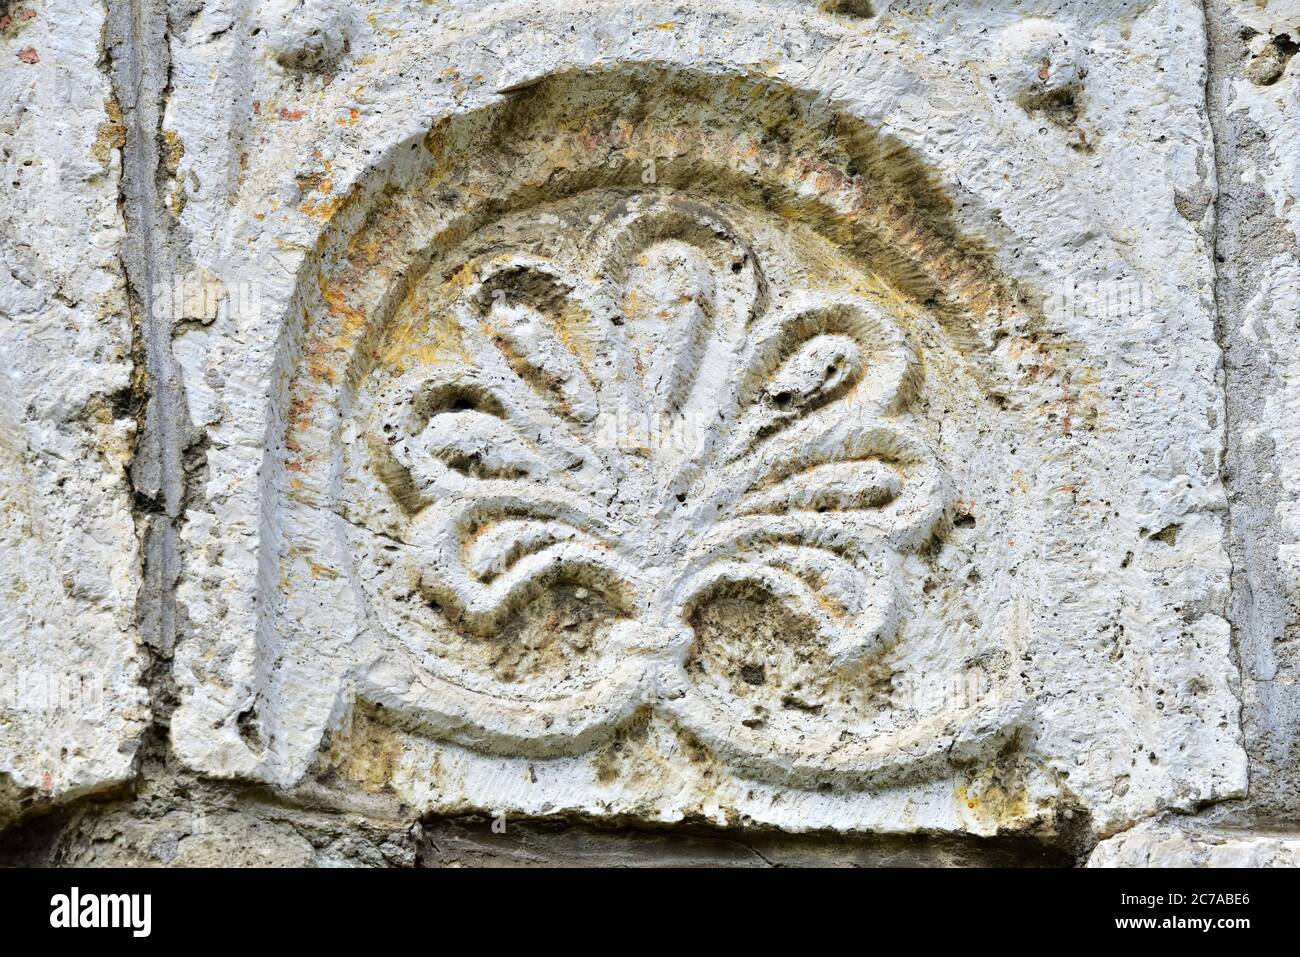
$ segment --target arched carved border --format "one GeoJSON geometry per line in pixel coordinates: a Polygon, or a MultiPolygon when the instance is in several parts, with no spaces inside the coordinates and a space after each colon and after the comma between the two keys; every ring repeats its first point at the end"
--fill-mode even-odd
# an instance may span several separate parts
{"type": "MultiPolygon", "coordinates": [[[[295,736],[308,721],[327,725],[356,692],[385,706],[398,722],[490,752],[504,746],[484,718],[492,702],[434,684],[374,643],[360,613],[330,620],[330,635],[310,634],[301,627],[321,607],[354,605],[345,545],[339,543],[338,463],[328,462],[348,399],[365,366],[356,358],[377,349],[393,313],[440,254],[485,224],[517,209],[592,188],[633,189],[643,186],[647,162],[654,163],[657,188],[699,195],[720,193],[811,227],[880,278],[894,293],[900,314],[932,316],[967,356],[987,397],[999,392],[982,364],[978,342],[1020,304],[983,249],[956,230],[947,199],[913,153],[815,97],[766,80],[723,80],[723,88],[746,104],[743,116],[709,115],[717,80],[651,66],[565,74],[531,85],[495,107],[447,119],[407,150],[402,185],[367,191],[331,213],[315,275],[299,290],[308,321],[286,339],[281,363],[291,392],[267,452],[265,501],[278,503],[263,528],[264,543],[283,535],[280,552],[264,551],[264,580],[285,583],[260,610],[262,701],[296,702],[262,717],[267,751],[290,779],[300,773],[309,755],[275,755],[275,741],[295,736]],[[554,150],[567,158],[510,155],[509,140],[539,115],[557,120],[554,150]],[[658,143],[636,143],[637,130],[601,129],[603,105],[632,97],[650,118],[658,143]],[[734,130],[759,130],[751,150],[736,149],[734,130]],[[677,125],[655,118],[669,103],[680,109],[677,125]],[[292,683],[280,683],[278,661],[293,659],[292,683]],[[304,687],[302,671],[316,670],[321,684],[304,687]],[[716,118],[721,134],[693,132],[716,118]],[[418,704],[432,695],[439,703],[433,711],[418,704]]],[[[829,779],[861,786],[927,775],[1014,737],[1025,706],[1014,694],[955,722],[942,715],[913,734],[886,735],[838,758],[832,773],[823,761],[735,759],[751,773],[808,785],[829,779]]],[[[581,751],[612,733],[637,707],[627,696],[622,706],[554,736],[555,717],[544,705],[532,707],[533,729],[507,735],[507,749],[540,754],[581,751]]],[[[638,685],[646,677],[632,668],[619,680],[638,685]]],[[[708,743],[726,753],[726,734],[708,743]]]]}

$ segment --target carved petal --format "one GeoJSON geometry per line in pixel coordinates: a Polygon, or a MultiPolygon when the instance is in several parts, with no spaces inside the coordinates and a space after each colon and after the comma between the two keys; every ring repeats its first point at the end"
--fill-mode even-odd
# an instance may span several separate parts
{"type": "Polygon", "coordinates": [[[509,481],[540,483],[562,487],[597,501],[608,500],[613,481],[599,454],[560,429],[550,428],[532,417],[523,399],[505,383],[490,384],[486,374],[474,369],[452,368],[428,377],[415,374],[395,388],[387,403],[390,411],[382,429],[389,442],[374,445],[376,463],[391,491],[411,514],[450,495],[474,495],[475,483],[509,481]]]}
{"type": "Polygon", "coordinates": [[[608,543],[611,531],[598,516],[586,511],[581,504],[549,497],[542,491],[524,487],[526,491],[484,495],[469,502],[454,502],[430,508],[417,519],[415,552],[422,568],[421,586],[426,596],[476,633],[489,634],[507,617],[527,605],[545,588],[561,580],[576,580],[600,592],[616,607],[628,611],[636,605],[635,570],[618,557],[608,543]]]}
{"type": "Polygon", "coordinates": [[[755,589],[777,600],[815,628],[835,666],[845,666],[863,659],[895,634],[898,624],[898,601],[896,585],[883,553],[851,563],[830,551],[815,548],[776,545],[757,552],[740,552],[736,557],[710,561],[683,582],[678,600],[687,620],[698,603],[721,596],[751,594],[755,589]]]}
{"type": "Polygon", "coordinates": [[[510,257],[485,267],[481,281],[469,291],[467,299],[468,314],[461,316],[470,333],[481,333],[492,344],[514,374],[533,391],[543,405],[557,415],[579,422],[590,422],[598,412],[598,393],[610,367],[599,360],[608,343],[608,316],[596,315],[592,304],[578,301],[573,283],[544,260],[521,257],[510,257]]]}
{"type": "Polygon", "coordinates": [[[580,293],[581,284],[546,261],[529,257],[512,256],[480,266],[482,277],[467,293],[457,312],[474,373],[502,398],[504,417],[529,438],[555,445],[600,468],[588,473],[594,480],[596,471],[620,475],[619,452],[604,441],[607,433],[600,425],[625,409],[626,359],[611,303],[598,295],[580,293]]]}
{"type": "Polygon", "coordinates": [[[545,466],[538,456],[518,438],[512,429],[498,417],[475,411],[456,412],[441,413],[433,416],[419,434],[397,442],[392,448],[394,456],[410,473],[418,491],[425,496],[445,483],[441,480],[447,468],[467,476],[484,479],[536,478],[544,474],[545,466]]]}
{"type": "Polygon", "coordinates": [[[714,426],[722,411],[731,407],[736,356],[751,324],[766,311],[767,286],[759,263],[739,232],[715,211],[679,197],[633,197],[608,234],[598,239],[603,248],[598,271],[603,278],[603,297],[618,304],[622,323],[618,333],[629,356],[628,390],[623,397],[624,416],[637,432],[640,422],[650,423],[637,443],[650,451],[655,463],[647,499],[669,500],[681,488],[680,476],[698,466],[720,437],[714,426]]]}
{"type": "Polygon", "coordinates": [[[527,305],[498,303],[491,307],[485,322],[486,329],[517,375],[533,386],[550,408],[579,422],[590,423],[598,413],[596,393],[580,366],[576,356],[567,349],[539,311],[527,305]]]}
{"type": "Polygon", "coordinates": [[[779,540],[800,542],[851,554],[882,541],[904,550],[920,546],[940,522],[948,505],[949,489],[933,455],[919,439],[891,423],[879,422],[864,428],[851,419],[837,417],[828,422],[800,422],[727,469],[713,499],[699,504],[693,520],[714,525],[701,541],[701,548],[726,547],[724,543],[779,540]]]}
{"type": "Polygon", "coordinates": [[[812,466],[744,497],[736,509],[741,514],[782,514],[793,510],[816,511],[880,508],[895,498],[903,486],[897,471],[878,459],[844,460],[812,466]]]}
{"type": "Polygon", "coordinates": [[[712,334],[716,310],[714,269],[701,250],[679,240],[661,240],[641,253],[628,278],[623,307],[624,331],[649,405],[655,415],[667,415],[681,409],[689,399],[712,334]]]}
{"type": "Polygon", "coordinates": [[[486,582],[504,573],[522,558],[554,545],[580,538],[580,533],[570,525],[560,522],[525,519],[509,519],[491,525],[479,532],[465,549],[465,565],[472,575],[486,582]]]}
{"type": "Polygon", "coordinates": [[[789,358],[785,361],[763,389],[762,399],[783,414],[797,414],[828,401],[859,380],[863,371],[863,352],[856,340],[849,336],[836,334],[818,334],[809,339],[789,358]]]}
{"type": "Polygon", "coordinates": [[[740,423],[723,459],[732,461],[755,449],[761,442],[830,405],[840,416],[872,416],[894,410],[906,397],[906,386],[915,358],[898,326],[874,305],[857,297],[803,295],[760,322],[741,364],[735,396],[740,423]]]}

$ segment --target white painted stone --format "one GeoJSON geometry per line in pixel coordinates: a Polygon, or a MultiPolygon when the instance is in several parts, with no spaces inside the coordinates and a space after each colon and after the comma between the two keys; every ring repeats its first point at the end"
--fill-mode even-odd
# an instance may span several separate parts
{"type": "Polygon", "coordinates": [[[1233,14],[1245,24],[1262,33],[1283,34],[1300,30],[1300,0],[1229,0],[1229,6],[1233,14]]]}
{"type": "Polygon", "coordinates": [[[1265,830],[1251,830],[1196,825],[1192,822],[1183,823],[1173,820],[1147,822],[1102,842],[1092,851],[1086,866],[1092,868],[1142,867],[1159,868],[1187,868],[1300,867],[1300,834],[1265,830]]]}
{"type": "Polygon", "coordinates": [[[254,5],[208,3],[173,46],[174,82],[165,125],[185,147],[176,174],[189,259],[226,286],[257,292],[175,339],[194,418],[208,432],[207,483],[186,518],[181,599],[191,627],[175,658],[182,703],[171,725],[176,754],[201,772],[292,785],[324,770],[353,789],[391,788],[421,812],[480,809],[876,831],[1053,829],[1082,814],[1104,835],[1154,813],[1242,794],[1246,778],[1228,633],[1212,258],[1195,210],[1212,189],[1201,6],[1191,1],[1054,3],[1050,20],[1018,3],[887,5],[869,21],[792,4],[461,3],[441,15],[423,4],[309,4],[274,31],[253,32],[254,5]],[[344,5],[353,8],[346,49],[294,59],[344,5]]]}
{"type": "Polygon", "coordinates": [[[1269,348],[1277,357],[1280,389],[1265,398],[1265,418],[1249,437],[1252,445],[1264,440],[1271,443],[1278,460],[1277,485],[1283,496],[1276,509],[1276,529],[1284,540],[1278,547],[1278,558],[1288,592],[1300,597],[1300,355],[1297,317],[1300,313],[1300,262],[1291,256],[1280,255],[1272,260],[1269,277],[1247,307],[1243,333],[1262,348],[1269,348]]]}
{"type": "Polygon", "coordinates": [[[1300,193],[1300,70],[1293,59],[1275,80],[1262,86],[1244,77],[1232,83],[1235,99],[1230,108],[1230,112],[1243,111],[1268,133],[1266,152],[1268,163],[1259,169],[1247,171],[1247,175],[1261,183],[1273,200],[1276,214],[1300,238],[1300,204],[1294,200],[1300,193]]]}
{"type": "Polygon", "coordinates": [[[134,619],[140,567],[126,473],[132,452],[134,423],[122,409],[130,393],[131,324],[118,257],[123,228],[117,204],[122,128],[108,79],[102,72],[103,5],[53,0],[41,4],[13,2],[0,22],[0,550],[4,584],[0,599],[0,827],[29,808],[102,790],[129,779],[136,745],[149,715],[138,681],[141,665],[134,619]]]}

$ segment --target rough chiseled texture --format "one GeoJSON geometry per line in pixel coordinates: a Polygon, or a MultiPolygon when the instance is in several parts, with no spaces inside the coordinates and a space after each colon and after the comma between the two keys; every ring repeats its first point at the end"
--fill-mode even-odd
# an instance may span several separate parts
{"type": "MultiPolygon", "coordinates": [[[[119,311],[98,310],[81,336],[118,345],[76,388],[110,396],[104,417],[69,415],[96,456],[63,452],[58,467],[101,479],[119,525],[91,538],[120,558],[81,569],[121,589],[121,606],[68,586],[71,620],[106,620],[76,643],[129,658],[136,619],[157,647],[145,681],[158,733],[141,754],[135,799],[71,821],[49,851],[64,862],[211,863],[252,842],[274,863],[448,864],[446,838],[475,860],[490,852],[463,833],[475,820],[534,818],[515,855],[619,856],[582,836],[552,840],[548,827],[586,822],[815,833],[789,854],[823,856],[828,833],[886,842],[935,834],[934,862],[1040,858],[1029,846],[1109,864],[1284,860],[1288,842],[1242,830],[1295,812],[1291,637],[1298,584],[1292,352],[1299,294],[1294,5],[1172,0],[677,3],[246,0],[123,1],[113,9],[167,41],[115,66],[167,98],[128,110],[125,218],[150,230],[140,253],[102,242],[99,277],[119,311]],[[123,407],[143,419],[136,459],[158,469],[156,514],[134,514],[149,557],[140,593],[122,468],[132,450],[123,407]],[[134,393],[119,256],[159,287],[139,302],[134,393]]],[[[118,229],[116,143],[108,143],[104,179],[67,194],[81,216],[102,187],[106,230],[118,229]]],[[[112,705],[142,724],[144,692],[126,663],[112,705]]],[[[96,767],[99,787],[125,777],[132,737],[95,734],[123,767],[96,767]]],[[[655,853],[708,856],[707,837],[655,853]]],[[[41,66],[18,50],[4,80],[41,66]]]]}
{"type": "Polygon", "coordinates": [[[132,778],[134,753],[148,718],[135,623],[139,562],[128,479],[135,423],[130,413],[132,328],[119,254],[123,232],[118,186],[123,129],[109,80],[102,68],[103,5],[51,1],[38,3],[14,2],[0,6],[0,564],[0,827],[26,811],[117,786],[132,778]]]}
{"type": "Polygon", "coordinates": [[[1209,91],[1216,122],[1222,195],[1219,251],[1221,259],[1219,293],[1230,421],[1228,482],[1233,501],[1234,617],[1243,681],[1243,721],[1252,758],[1250,812],[1268,819],[1291,820],[1300,810],[1300,748],[1296,747],[1300,730],[1300,498],[1297,451],[1300,446],[1300,367],[1296,363],[1300,306],[1300,74],[1293,56],[1300,33],[1300,7],[1275,1],[1262,7],[1252,3],[1225,3],[1218,9],[1214,50],[1217,66],[1209,91]]]}
{"type": "Polygon", "coordinates": [[[1088,859],[1087,867],[1169,867],[1178,868],[1231,867],[1300,867],[1300,837],[1294,833],[1276,832],[1261,828],[1252,830],[1221,827],[1199,827],[1168,820],[1145,824],[1098,844],[1088,859]]]}

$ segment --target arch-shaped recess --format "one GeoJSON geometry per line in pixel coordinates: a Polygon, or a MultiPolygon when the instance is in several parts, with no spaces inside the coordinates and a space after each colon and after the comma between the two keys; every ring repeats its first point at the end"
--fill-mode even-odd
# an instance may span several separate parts
{"type": "Polygon", "coordinates": [[[962,395],[945,414],[974,435],[995,427],[973,343],[1017,301],[981,246],[959,234],[949,201],[916,155],[820,98],[761,77],[725,79],[645,64],[556,74],[478,110],[443,119],[406,150],[391,182],[370,182],[333,210],[295,295],[303,321],[286,323],[262,480],[264,502],[255,704],[261,774],[296,781],[312,757],[301,743],[339,718],[356,695],[384,707],[392,722],[479,752],[544,759],[585,754],[646,709],[682,726],[740,773],[779,784],[860,787],[924,777],[1007,740],[1019,722],[1019,700],[928,717],[900,731],[861,687],[922,617],[941,630],[947,612],[918,596],[927,543],[946,529],[952,489],[917,401],[941,352],[946,386],[962,395]],[[758,721],[712,675],[701,679],[700,595],[781,604],[820,678],[826,706],[801,701],[758,721]],[[636,349],[680,331],[695,354],[660,377],[636,349]],[[484,502],[499,503],[499,523],[483,519],[484,502]],[[646,401],[670,380],[671,403],[646,401]],[[633,293],[653,298],[649,310],[628,305],[633,293]]]}

